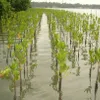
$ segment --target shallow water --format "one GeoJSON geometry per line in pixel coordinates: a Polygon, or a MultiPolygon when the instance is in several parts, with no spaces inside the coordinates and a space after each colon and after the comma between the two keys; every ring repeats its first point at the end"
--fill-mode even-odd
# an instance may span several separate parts
{"type": "Polygon", "coordinates": [[[30,90],[30,92],[26,94],[25,98],[24,99],[24,100],[28,100],[30,97],[30,100],[52,100],[52,99],[56,100],[57,94],[51,87],[52,86],[49,86],[51,82],[51,80],[52,72],[50,67],[52,63],[51,58],[51,49],[48,31],[47,20],[46,15],[43,15],[42,21],[41,24],[41,30],[38,37],[37,44],[37,64],[38,64],[36,69],[34,73],[35,74],[35,78],[32,79],[32,86],[33,90],[30,90]]]}
{"type": "Polygon", "coordinates": [[[83,9],[71,8],[72,9],[68,8],[52,8],[54,9],[63,10],[75,12],[80,13],[93,14],[99,17],[100,17],[100,9],[83,9]]]}
{"type": "MultiPolygon", "coordinates": [[[[0,100],[13,100],[13,94],[14,93],[10,92],[9,87],[9,83],[10,83],[8,80],[4,80],[0,79],[0,100]]],[[[0,44],[0,70],[6,67],[4,66],[7,66],[6,63],[6,54],[7,56],[6,52],[3,51],[5,50],[6,51],[7,50],[7,46],[5,44],[3,47],[3,44],[0,44]],[[5,48],[6,49],[4,49],[4,48],[5,48]]]]}
{"type": "MultiPolygon", "coordinates": [[[[52,83],[52,79],[50,79],[54,76],[54,72],[50,67],[52,64],[53,63],[51,59],[51,50],[49,36],[48,32],[47,19],[45,15],[44,14],[42,20],[41,25],[41,29],[40,33],[38,37],[37,48],[37,54],[38,52],[37,61],[38,65],[36,70],[35,71],[35,78],[32,79],[32,90],[30,90],[30,92],[26,94],[24,100],[55,100],[59,100],[59,93],[52,88],[52,85],[49,85],[52,83]]],[[[88,76],[89,70],[89,66],[84,64],[86,63],[86,62],[82,60],[80,62],[81,72],[80,76],[76,76],[74,73],[70,74],[70,72],[76,72],[76,69],[69,70],[68,72],[63,75],[62,88],[62,100],[88,100],[91,96],[92,100],[94,97],[94,93],[93,89],[91,94],[89,93],[84,92],[85,90],[89,85],[89,74],[88,76]]],[[[92,88],[94,88],[94,84],[96,75],[96,69],[92,74],[92,88]]],[[[99,100],[100,99],[99,92],[97,98],[97,100],[99,100]]]]}
{"type": "MultiPolygon", "coordinates": [[[[47,19],[46,15],[44,13],[42,18],[41,25],[41,29],[39,34],[37,38],[37,58],[36,56],[37,62],[37,67],[34,72],[35,77],[31,80],[31,89],[26,93],[24,99],[22,100],[59,100],[59,93],[52,88],[54,86],[50,84],[53,83],[52,78],[55,74],[51,67],[53,63],[51,55],[51,48],[48,30],[47,19]]],[[[84,92],[85,90],[89,85],[89,65],[85,65],[86,61],[82,60],[80,60],[80,65],[81,69],[80,72],[80,76],[75,76],[77,75],[72,73],[72,72],[76,73],[76,69],[71,69],[67,72],[63,74],[62,87],[62,100],[89,100],[90,97],[94,100],[94,84],[96,77],[96,69],[93,71],[92,76],[92,94],[84,92]]],[[[0,100],[12,100],[13,97],[11,92],[9,91],[8,84],[9,82],[4,80],[0,80],[0,100]]],[[[0,56],[0,66],[5,66],[5,59],[1,57],[4,56],[2,52],[3,52],[2,46],[1,45],[0,50],[2,56],[0,56]]],[[[100,88],[99,88],[97,96],[97,100],[100,100],[100,88]]],[[[79,57],[81,57],[80,59],[83,57],[81,56],[79,57]]],[[[99,85],[100,87],[100,84],[99,85]]]]}

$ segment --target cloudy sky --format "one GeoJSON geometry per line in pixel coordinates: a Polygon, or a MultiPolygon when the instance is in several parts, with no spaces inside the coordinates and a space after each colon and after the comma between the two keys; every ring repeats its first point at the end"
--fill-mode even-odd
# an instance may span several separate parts
{"type": "Polygon", "coordinates": [[[49,1],[52,2],[60,2],[61,4],[62,1],[68,3],[75,3],[88,4],[100,4],[100,0],[33,0],[31,1],[42,2],[46,2],[44,1],[49,2],[49,1]]]}

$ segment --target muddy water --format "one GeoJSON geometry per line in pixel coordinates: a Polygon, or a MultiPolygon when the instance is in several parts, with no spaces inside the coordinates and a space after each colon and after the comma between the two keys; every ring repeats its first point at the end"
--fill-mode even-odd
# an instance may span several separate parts
{"type": "MultiPolygon", "coordinates": [[[[10,92],[9,87],[9,83],[10,83],[8,80],[4,80],[0,79],[0,100],[13,100],[13,93],[10,92]]],[[[6,63],[6,59],[7,53],[6,54],[7,46],[4,44],[5,45],[1,44],[0,45],[0,70],[4,68],[6,65],[7,67],[6,63]]]]}
{"type": "Polygon", "coordinates": [[[58,96],[56,92],[54,91],[53,90],[50,85],[51,81],[52,72],[50,67],[52,63],[51,56],[51,49],[49,37],[48,30],[47,22],[47,18],[45,14],[44,13],[41,23],[41,30],[38,37],[37,44],[37,64],[38,64],[36,69],[34,73],[35,74],[35,78],[33,78],[32,82],[31,80],[32,84],[32,90],[29,91],[29,93],[27,93],[24,99],[25,100],[56,100],[57,96],[58,96]]]}
{"type": "MultiPolygon", "coordinates": [[[[77,9],[77,8],[52,8],[52,9],[57,9],[57,10],[66,10],[66,11],[71,11],[71,12],[81,13],[82,14],[82,13],[86,13],[86,14],[92,14],[97,16],[100,17],[100,9],[77,9]]],[[[51,8],[50,8],[51,9],[51,8]]]]}
{"type": "MultiPolygon", "coordinates": [[[[51,68],[52,63],[53,64],[51,56],[51,48],[48,30],[47,19],[46,15],[44,13],[42,18],[41,25],[41,30],[37,38],[37,67],[34,72],[35,77],[31,80],[31,89],[28,91],[27,92],[23,100],[59,100],[59,93],[54,90],[51,85],[52,81],[52,77],[54,76],[54,72],[51,68]]],[[[94,100],[94,84],[96,77],[96,67],[92,74],[92,90],[91,94],[89,93],[84,92],[85,90],[89,85],[89,65],[85,65],[86,61],[82,60],[82,56],[81,56],[80,60],[80,64],[79,62],[81,69],[80,76],[76,76],[76,74],[73,74],[73,72],[76,73],[76,69],[71,69],[67,72],[63,74],[62,87],[62,100],[94,100]],[[91,97],[93,99],[87,99],[91,97]]],[[[9,90],[8,86],[8,81],[3,80],[5,81],[0,80],[0,100],[12,100],[12,94],[9,90]]],[[[2,58],[3,54],[1,49],[4,47],[2,45],[0,48],[1,55],[0,58],[0,66],[5,66],[5,58],[2,58]]],[[[97,100],[100,100],[100,89],[99,87],[99,91],[97,95],[97,100]]],[[[70,63],[69,64],[70,66],[70,63]]],[[[99,85],[100,87],[100,84],[99,85]]]]}
{"type": "MultiPolygon", "coordinates": [[[[51,85],[50,85],[52,82],[51,78],[53,77],[54,73],[52,69],[50,67],[53,62],[52,63],[51,56],[51,50],[49,36],[48,32],[47,19],[46,15],[44,13],[41,24],[41,29],[40,33],[38,37],[37,48],[37,54],[38,52],[37,61],[38,65],[36,70],[35,71],[35,77],[36,78],[32,79],[32,88],[26,95],[24,99],[25,100],[58,100],[59,96],[57,92],[53,89],[51,85]]],[[[84,92],[87,87],[88,89],[89,83],[89,65],[86,65],[87,62],[82,60],[81,61],[82,57],[81,55],[80,61],[80,65],[81,69],[80,74],[81,72],[80,76],[77,76],[72,72],[76,73],[76,69],[71,69],[67,72],[63,74],[62,89],[62,100],[94,100],[94,84],[96,77],[96,69],[93,71],[92,76],[92,91],[93,92],[89,93],[84,92]]],[[[97,95],[97,100],[100,100],[100,93],[99,91],[97,95]]],[[[98,90],[100,91],[100,89],[98,90]]]]}

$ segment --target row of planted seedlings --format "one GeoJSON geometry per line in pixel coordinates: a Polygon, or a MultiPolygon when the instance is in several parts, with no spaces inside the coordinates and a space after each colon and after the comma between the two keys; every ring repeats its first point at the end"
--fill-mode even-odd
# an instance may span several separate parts
{"type": "MultiPolygon", "coordinates": [[[[81,62],[83,62],[84,63],[84,60],[87,63],[88,62],[88,66],[87,66],[89,68],[89,81],[90,81],[88,88],[87,87],[85,91],[90,92],[91,95],[92,95],[91,89],[93,89],[92,87],[93,86],[91,82],[92,82],[92,72],[94,69],[97,69],[96,81],[94,83],[96,85],[94,86],[94,98],[96,99],[97,90],[98,90],[98,85],[100,81],[100,71],[99,68],[96,67],[97,66],[97,61],[95,61],[95,63],[91,62],[91,56],[92,54],[90,53],[92,49],[95,52],[95,55],[96,55],[96,51],[99,50],[99,48],[100,46],[99,46],[100,39],[99,39],[99,29],[100,29],[100,26],[99,23],[100,23],[100,18],[98,18],[98,17],[91,14],[89,15],[89,14],[86,14],[84,13],[84,14],[80,14],[80,13],[73,13],[73,12],[69,12],[69,11],[63,11],[61,10],[61,11],[58,11],[58,10],[49,10],[48,12],[53,14],[52,15],[54,15],[56,18],[55,19],[57,23],[56,25],[60,32],[60,37],[62,37],[66,44],[69,51],[68,53],[69,56],[68,56],[69,61],[71,61],[72,62],[72,68],[76,68],[76,66],[78,66],[76,70],[76,75],[80,75],[81,62]],[[62,18],[62,16],[64,17],[62,18]],[[90,66],[90,68],[88,66],[90,66]]],[[[49,15],[49,20],[51,20],[49,15]]],[[[49,28],[50,28],[50,25],[49,25],[49,28]]],[[[95,58],[95,56],[93,56],[95,58]]]]}
{"type": "Polygon", "coordinates": [[[56,25],[57,23],[55,17],[52,13],[47,11],[48,22],[49,30],[50,37],[52,50],[52,58],[53,62],[55,62],[51,67],[54,71],[55,74],[52,78],[53,82],[51,84],[54,90],[56,90],[59,94],[59,100],[62,100],[62,74],[66,71],[67,71],[69,67],[68,67],[67,63],[68,57],[68,49],[65,43],[62,38],[61,39],[60,33],[57,32],[57,25],[56,25]]]}
{"type": "MultiPolygon", "coordinates": [[[[83,59],[88,62],[90,66],[89,71],[89,79],[90,81],[89,86],[86,90],[86,91],[91,93],[92,85],[91,86],[92,78],[92,71],[95,67],[96,69],[97,64],[99,61],[99,48],[100,46],[98,45],[100,40],[99,37],[99,33],[100,27],[99,22],[100,24],[100,18],[91,14],[90,15],[77,13],[70,12],[60,11],[60,14],[57,10],[57,12],[53,12],[55,16],[56,16],[58,20],[58,26],[60,22],[60,30],[63,35],[65,35],[62,37],[64,37],[70,51],[70,59],[72,62],[72,67],[75,68],[77,62],[78,66],[78,67],[76,71],[77,73],[77,75],[79,75],[81,66],[80,60],[81,54],[81,52],[84,58],[83,59]],[[61,17],[64,16],[63,18],[61,17]],[[93,66],[94,64],[94,68],[93,66]]],[[[100,81],[100,70],[99,66],[100,66],[98,63],[96,79],[94,89],[94,100],[96,100],[96,96],[98,88],[98,85],[100,81]]]]}
{"type": "Polygon", "coordinates": [[[6,61],[7,65],[4,69],[0,71],[0,76],[2,79],[6,79],[10,81],[11,83],[9,87],[10,87],[10,90],[12,90],[14,94],[14,100],[16,100],[19,93],[20,91],[20,97],[19,95],[20,100],[21,100],[28,87],[26,85],[26,80],[29,80],[32,75],[32,71],[36,66],[36,60],[34,63],[33,60],[35,60],[33,56],[34,55],[33,53],[34,49],[36,50],[35,46],[36,48],[36,40],[37,32],[39,32],[41,18],[42,16],[42,11],[37,9],[29,9],[29,10],[16,13],[12,13],[11,17],[7,18],[8,19],[2,18],[2,20],[3,32],[8,34],[7,47],[7,56],[6,61]],[[19,87],[17,86],[19,83],[19,87]],[[11,60],[8,59],[11,58],[11,60]]]}

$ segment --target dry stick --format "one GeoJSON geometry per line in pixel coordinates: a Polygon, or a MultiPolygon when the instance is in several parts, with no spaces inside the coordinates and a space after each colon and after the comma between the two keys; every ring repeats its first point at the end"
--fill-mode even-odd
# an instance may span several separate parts
{"type": "Polygon", "coordinates": [[[71,47],[72,42],[71,37],[71,33],[69,33],[70,35],[70,49],[71,47]]]}
{"type": "Polygon", "coordinates": [[[32,44],[31,42],[30,49],[30,59],[32,59],[32,53],[33,47],[32,49],[32,44]]]}
{"type": "Polygon", "coordinates": [[[35,29],[34,36],[34,46],[36,49],[36,31],[35,29]]]}
{"type": "Polygon", "coordinates": [[[73,54],[74,56],[72,62],[72,68],[75,68],[75,55],[76,49],[75,42],[74,44],[73,42],[74,46],[73,49],[74,47],[73,54]]]}
{"type": "Polygon", "coordinates": [[[62,100],[62,74],[63,73],[59,72],[59,100],[62,100]]]}
{"type": "Polygon", "coordinates": [[[14,81],[14,100],[17,100],[16,95],[16,81],[14,81]]]}
{"type": "Polygon", "coordinates": [[[4,49],[4,36],[3,38],[3,51],[4,49]]]}
{"type": "MultiPolygon", "coordinates": [[[[56,69],[58,69],[58,61],[56,57],[56,69]]],[[[57,48],[56,50],[56,55],[57,53],[57,48]]]]}
{"type": "Polygon", "coordinates": [[[9,62],[9,57],[8,59],[9,55],[9,49],[8,47],[7,52],[6,62],[7,66],[9,62]]]}
{"type": "MultiPolygon", "coordinates": [[[[89,74],[90,86],[91,88],[92,87],[91,83],[91,80],[92,76],[91,78],[92,73],[92,69],[93,67],[92,62],[89,70],[89,74]]],[[[91,50],[91,41],[90,39],[89,50],[91,50]]],[[[90,89],[90,93],[91,91],[92,88],[90,89]]]]}
{"type": "MultiPolygon", "coordinates": [[[[29,64],[28,59],[28,48],[27,46],[26,53],[26,75],[28,79],[28,62],[29,64]]],[[[26,30],[25,35],[27,31],[28,33],[29,31],[30,30],[26,30]]]]}
{"type": "MultiPolygon", "coordinates": [[[[14,100],[18,100],[17,99],[16,96],[17,98],[16,91],[16,83],[15,79],[13,83],[14,85],[14,100]]],[[[15,42],[14,45],[14,53],[16,49],[15,48],[15,42]]],[[[15,37],[15,41],[16,43],[16,39],[15,37]]]]}
{"type": "MultiPolygon", "coordinates": [[[[36,53],[36,43],[37,43],[37,40],[36,40],[36,28],[34,33],[34,38],[31,44],[31,49],[30,50],[31,53],[30,53],[31,61],[32,61],[33,41],[34,41],[34,51],[36,53]]],[[[30,75],[32,72],[31,68],[30,68],[30,75]]],[[[40,25],[40,22],[39,25],[40,25]]],[[[40,27],[40,26],[39,27],[40,27]]],[[[36,56],[36,55],[35,56],[36,56]]],[[[32,63],[32,62],[31,62],[32,63]]]]}
{"type": "Polygon", "coordinates": [[[87,33],[86,31],[85,43],[85,47],[86,47],[87,41],[87,33]]]}
{"type": "Polygon", "coordinates": [[[26,66],[27,74],[26,72],[27,75],[27,79],[28,77],[28,49],[27,47],[26,54],[26,66]]]}
{"type": "Polygon", "coordinates": [[[24,73],[23,71],[24,75],[24,80],[26,75],[25,63],[24,65],[24,73]]]}
{"type": "Polygon", "coordinates": [[[20,76],[20,100],[22,97],[22,73],[20,72],[22,72],[20,68],[21,68],[21,65],[19,64],[20,76]]]}
{"type": "Polygon", "coordinates": [[[78,58],[76,57],[77,62],[78,66],[77,72],[77,76],[80,75],[80,62],[79,64],[80,58],[79,47],[80,47],[78,43],[78,58]]]}
{"type": "MultiPolygon", "coordinates": [[[[30,66],[33,66],[32,65],[32,57],[33,45],[32,47],[33,43],[33,40],[30,47],[30,57],[31,61],[30,66]]],[[[31,67],[30,68],[30,76],[31,74],[31,67]]]]}
{"type": "Polygon", "coordinates": [[[12,58],[12,48],[11,46],[10,53],[10,58],[12,58]]]}
{"type": "MultiPolygon", "coordinates": [[[[26,64],[25,62],[24,67],[24,73],[23,71],[24,75],[24,80],[26,77],[26,67],[25,69],[26,64]]],[[[26,34],[25,30],[24,33],[23,38],[25,38],[25,34],[26,36],[25,32],[26,34]]],[[[27,53],[27,50],[26,51],[27,53]]]]}
{"type": "Polygon", "coordinates": [[[30,46],[30,59],[32,59],[32,55],[33,47],[33,41],[32,39],[30,46]]]}
{"type": "Polygon", "coordinates": [[[99,72],[100,66],[100,62],[98,62],[97,74],[95,83],[94,96],[94,100],[96,100],[97,93],[98,89],[98,82],[99,72]]]}
{"type": "MultiPolygon", "coordinates": [[[[91,80],[92,76],[91,78],[92,72],[92,62],[89,70],[89,75],[90,87],[92,87],[91,82],[91,80]]],[[[90,91],[91,93],[91,88],[90,91]]]]}
{"type": "MultiPolygon", "coordinates": [[[[59,100],[62,100],[62,73],[61,72],[59,72],[59,100]]],[[[64,34],[62,30],[62,28],[60,28],[60,33],[62,33],[64,37],[64,34]]],[[[60,26],[61,27],[61,26],[60,26]]]]}
{"type": "MultiPolygon", "coordinates": [[[[34,34],[34,40],[33,38],[34,42],[34,51],[36,54],[36,46],[37,48],[36,43],[37,43],[36,36],[36,28],[34,34]]],[[[31,51],[30,55],[31,61],[32,61],[32,57],[33,45],[33,41],[31,44],[31,48],[30,53],[31,51]]],[[[32,73],[32,71],[30,67],[30,76],[32,73]]],[[[35,54],[35,56],[36,56],[36,55],[35,54]]],[[[32,63],[32,62],[31,62],[31,63],[32,63]]]]}
{"type": "MultiPolygon", "coordinates": [[[[78,48],[78,61],[79,63],[80,55],[80,51],[79,53],[80,50],[78,48]]],[[[79,48],[80,48],[80,47],[79,46],[79,48]]]]}

